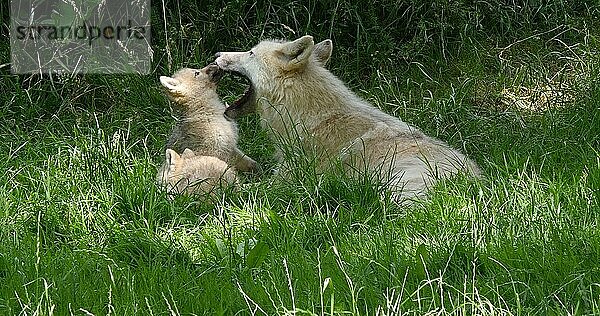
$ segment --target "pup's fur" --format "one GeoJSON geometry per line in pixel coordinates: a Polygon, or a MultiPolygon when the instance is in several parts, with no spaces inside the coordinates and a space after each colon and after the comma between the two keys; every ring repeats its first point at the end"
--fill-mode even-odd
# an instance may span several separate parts
{"type": "Polygon", "coordinates": [[[364,168],[378,172],[384,180],[390,178],[391,189],[399,199],[410,198],[423,192],[436,180],[462,171],[478,175],[480,171],[476,164],[461,153],[441,141],[426,135],[416,128],[377,109],[351,92],[339,79],[323,67],[323,63],[314,58],[315,48],[312,36],[305,36],[291,42],[262,41],[250,51],[218,53],[216,62],[222,69],[242,74],[250,80],[253,95],[243,97],[248,102],[256,102],[257,110],[266,125],[281,137],[299,137],[305,148],[313,149],[321,161],[330,161],[338,158],[347,163],[359,169],[364,168]]]}
{"type": "Polygon", "coordinates": [[[166,186],[167,192],[172,193],[184,194],[203,193],[210,193],[215,187],[231,185],[237,183],[237,178],[235,173],[225,162],[218,158],[210,156],[196,156],[194,152],[189,149],[185,149],[181,155],[170,149],[166,149],[165,158],[165,163],[158,172],[158,182],[166,186]]]}
{"type": "Polygon", "coordinates": [[[225,107],[220,100],[216,90],[217,83],[222,75],[222,71],[214,63],[199,70],[195,69],[185,68],[178,71],[171,77],[161,76],[160,81],[165,88],[169,97],[173,102],[173,107],[178,117],[178,121],[167,143],[166,147],[180,153],[187,148],[191,149],[196,155],[213,156],[234,166],[239,171],[256,171],[258,167],[257,163],[237,148],[238,132],[236,124],[224,116],[225,107]]]}

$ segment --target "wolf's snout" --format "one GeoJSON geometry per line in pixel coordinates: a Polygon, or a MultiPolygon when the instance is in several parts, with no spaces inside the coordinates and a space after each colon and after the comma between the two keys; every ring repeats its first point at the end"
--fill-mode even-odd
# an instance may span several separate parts
{"type": "Polygon", "coordinates": [[[221,56],[221,52],[216,52],[218,53],[215,53],[214,57],[215,55],[215,58],[219,58],[221,56]]]}

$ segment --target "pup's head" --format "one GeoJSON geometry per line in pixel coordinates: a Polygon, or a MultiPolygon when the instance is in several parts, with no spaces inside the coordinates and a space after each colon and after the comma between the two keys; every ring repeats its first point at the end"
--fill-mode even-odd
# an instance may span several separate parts
{"type": "Polygon", "coordinates": [[[243,95],[228,108],[225,113],[229,118],[236,118],[255,111],[256,105],[255,85],[268,86],[264,81],[269,81],[270,78],[286,76],[300,71],[310,63],[324,67],[331,57],[333,44],[330,39],[314,44],[311,36],[306,36],[291,42],[285,42],[263,41],[248,52],[227,52],[217,53],[216,63],[223,69],[244,76],[250,80],[250,84],[243,95]]]}
{"type": "Polygon", "coordinates": [[[160,76],[160,81],[170,99],[179,104],[184,104],[193,97],[201,97],[207,93],[216,93],[216,89],[217,83],[223,75],[223,71],[214,63],[213,63],[201,69],[184,68],[177,71],[172,77],[164,76],[160,76]]]}
{"type": "Polygon", "coordinates": [[[180,155],[171,149],[167,149],[165,155],[165,163],[159,173],[159,182],[166,187],[168,192],[173,193],[205,193],[213,191],[215,187],[227,185],[236,183],[237,179],[234,171],[223,161],[215,157],[207,156],[198,156],[191,150],[186,148],[182,154],[180,155]]]}
{"type": "Polygon", "coordinates": [[[185,160],[195,156],[194,152],[187,148],[186,148],[182,154],[180,155],[172,149],[166,149],[165,156],[165,163],[162,170],[160,170],[159,177],[160,177],[159,181],[168,185],[172,186],[176,184],[181,177],[182,169],[185,160]]]}

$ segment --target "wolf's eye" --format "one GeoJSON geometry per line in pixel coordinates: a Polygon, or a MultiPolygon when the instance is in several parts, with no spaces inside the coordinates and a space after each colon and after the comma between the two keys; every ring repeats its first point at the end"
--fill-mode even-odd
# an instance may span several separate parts
{"type": "Polygon", "coordinates": [[[200,71],[195,71],[194,76],[194,77],[198,77],[201,73],[200,71]]]}

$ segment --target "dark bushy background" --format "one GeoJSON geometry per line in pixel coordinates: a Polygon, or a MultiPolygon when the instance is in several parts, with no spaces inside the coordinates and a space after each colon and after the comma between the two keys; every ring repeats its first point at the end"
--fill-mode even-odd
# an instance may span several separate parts
{"type": "MultiPolygon", "coordinates": [[[[330,37],[334,42],[336,52],[333,62],[337,65],[349,64],[359,67],[355,71],[363,75],[385,66],[401,66],[407,62],[426,59],[451,58],[464,42],[485,38],[494,40],[500,48],[522,37],[549,30],[560,25],[570,30],[560,36],[572,41],[581,39],[578,33],[585,18],[591,16],[600,21],[599,1],[586,0],[552,1],[454,1],[408,0],[402,1],[378,0],[366,2],[360,1],[250,1],[234,0],[221,2],[203,1],[165,1],[169,46],[177,51],[174,55],[188,56],[191,52],[203,59],[210,58],[212,53],[224,50],[246,50],[259,39],[268,38],[292,39],[307,34],[313,35],[316,41],[330,37]]],[[[154,41],[159,53],[164,53],[165,39],[162,17],[162,2],[154,0],[154,41]]]]}
{"type": "MultiPolygon", "coordinates": [[[[152,0],[153,45],[155,52],[155,74],[170,73],[182,65],[201,66],[212,60],[215,52],[229,50],[247,50],[260,39],[269,38],[293,39],[306,34],[314,35],[316,41],[330,37],[334,42],[334,55],[331,66],[340,69],[343,77],[351,86],[368,84],[375,71],[395,72],[413,62],[424,64],[451,63],[453,57],[461,54],[463,45],[484,40],[484,45],[506,46],[521,38],[539,33],[547,38],[558,35],[569,45],[584,40],[584,30],[600,26],[600,5],[598,1],[588,0],[501,1],[497,0],[483,1],[381,0],[369,1],[296,1],[276,0],[246,1],[238,0],[226,1],[152,0]],[[561,25],[559,32],[543,33],[561,25]],[[584,25],[585,21],[595,21],[596,25],[584,25]]],[[[2,32],[0,40],[0,63],[8,63],[10,58],[8,32],[10,1],[1,1],[0,6],[2,21],[2,32]]],[[[4,89],[15,88],[9,82],[28,87],[33,83],[27,81],[32,78],[7,76],[10,68],[5,66],[0,69],[3,80],[1,84],[4,89]]],[[[108,85],[103,79],[89,78],[95,84],[108,85]]],[[[70,88],[80,92],[81,80],[76,80],[76,84],[70,88]]],[[[147,77],[156,82],[156,74],[147,77]]]]}

